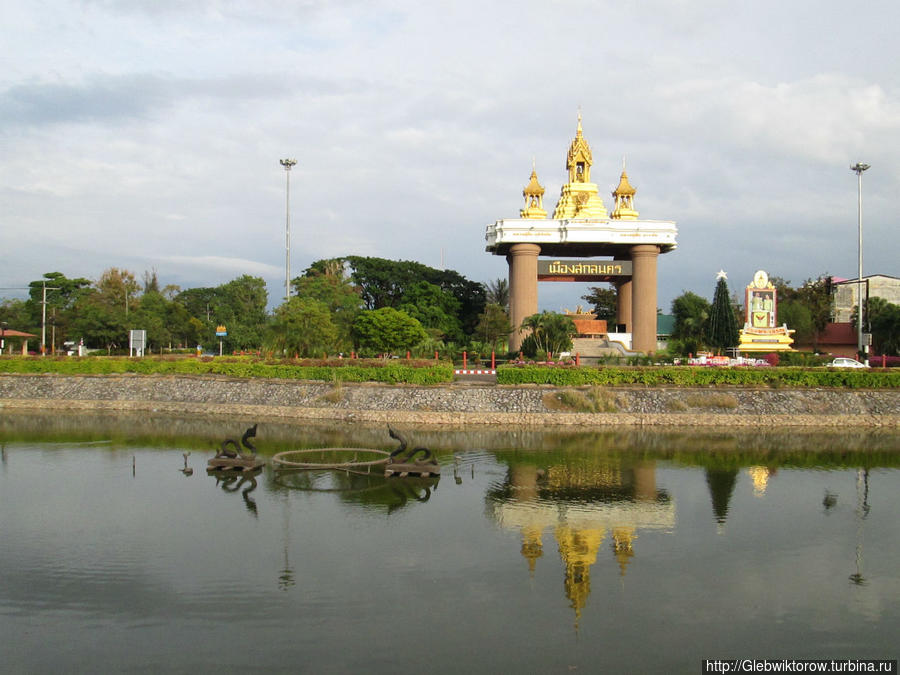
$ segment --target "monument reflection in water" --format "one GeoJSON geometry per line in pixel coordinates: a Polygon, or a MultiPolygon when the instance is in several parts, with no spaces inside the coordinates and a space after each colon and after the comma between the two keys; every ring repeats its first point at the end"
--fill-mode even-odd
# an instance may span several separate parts
{"type": "MultiPolygon", "coordinates": [[[[202,469],[223,436],[238,433],[247,425],[146,418],[98,417],[65,419],[7,415],[0,418],[0,652],[7,672],[234,671],[311,672],[596,672],[696,672],[703,658],[896,658],[895,637],[900,627],[899,525],[900,479],[897,434],[799,434],[767,436],[724,433],[409,431],[410,440],[435,449],[443,467],[440,478],[406,480],[338,472],[263,472],[234,479],[206,475],[202,469]]],[[[384,428],[333,429],[260,423],[257,445],[263,459],[284,450],[322,446],[392,447],[384,428]]]]}

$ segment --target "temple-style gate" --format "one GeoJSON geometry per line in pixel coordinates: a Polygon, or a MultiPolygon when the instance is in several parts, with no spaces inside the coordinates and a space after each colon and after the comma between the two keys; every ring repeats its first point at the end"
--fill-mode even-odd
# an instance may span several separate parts
{"type": "Polygon", "coordinates": [[[510,351],[518,351],[525,336],[518,329],[524,319],[538,311],[538,281],[611,282],[617,290],[617,323],[632,335],[632,349],[646,353],[654,352],[656,347],[657,285],[657,257],[676,248],[677,227],[670,221],[639,220],[634,205],[635,190],[629,183],[624,166],[617,189],[613,191],[614,209],[609,215],[598,193],[596,183],[590,183],[591,151],[582,134],[581,119],[579,114],[577,131],[567,156],[568,182],[562,186],[561,195],[552,219],[548,219],[542,204],[544,189],[539,183],[534,166],[529,184],[524,188],[525,205],[518,219],[504,219],[486,227],[486,250],[496,255],[504,255],[509,263],[510,319],[514,329],[510,336],[510,351]],[[562,260],[569,258],[588,258],[584,260],[562,260]],[[548,255],[550,260],[538,259],[548,255]]]}

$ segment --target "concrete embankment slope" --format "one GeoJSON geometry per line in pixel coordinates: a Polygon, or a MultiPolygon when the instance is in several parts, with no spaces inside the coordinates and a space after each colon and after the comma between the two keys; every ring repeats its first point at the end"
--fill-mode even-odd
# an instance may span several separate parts
{"type": "Polygon", "coordinates": [[[724,388],[612,388],[580,390],[604,412],[580,412],[571,407],[573,388],[542,386],[491,386],[458,384],[433,386],[365,384],[339,384],[307,381],[243,379],[208,376],[118,376],[0,375],[0,410],[107,410],[282,419],[409,423],[443,425],[572,425],[588,427],[623,425],[718,426],[892,427],[900,429],[900,390],[803,390],[724,388]]]}

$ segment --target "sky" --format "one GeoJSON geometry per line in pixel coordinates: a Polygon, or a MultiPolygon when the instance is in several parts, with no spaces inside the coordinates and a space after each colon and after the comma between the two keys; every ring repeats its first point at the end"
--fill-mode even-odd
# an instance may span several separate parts
{"type": "MultiPolygon", "coordinates": [[[[740,291],[759,268],[797,284],[824,274],[857,276],[857,175],[848,168],[857,161],[872,165],[862,178],[865,273],[900,276],[895,218],[900,182],[900,4],[893,0],[790,0],[494,1],[312,0],[0,0],[0,298],[24,298],[22,287],[49,271],[96,280],[109,267],[129,269],[137,278],[154,269],[162,285],[214,286],[246,274],[266,279],[271,305],[284,297],[287,175],[278,159],[298,160],[290,175],[291,277],[318,259],[354,254],[408,260],[453,270],[482,283],[507,277],[506,259],[485,252],[484,227],[499,219],[517,217],[534,161],[551,214],[566,176],[565,159],[581,109],[584,134],[594,153],[591,174],[608,209],[625,158],[640,218],[676,221],[679,247],[659,258],[658,306],[668,312],[673,298],[688,290],[712,299],[718,270],[726,270],[731,291],[740,291]]],[[[557,311],[581,304],[586,284],[540,284],[539,308],[557,311]]]]}

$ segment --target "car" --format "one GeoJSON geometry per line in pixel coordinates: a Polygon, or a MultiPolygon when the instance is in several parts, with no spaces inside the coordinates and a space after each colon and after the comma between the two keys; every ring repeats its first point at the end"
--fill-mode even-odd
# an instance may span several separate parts
{"type": "Polygon", "coordinates": [[[867,368],[868,366],[854,359],[846,357],[840,357],[834,359],[829,365],[830,367],[841,368],[867,368]]]}

